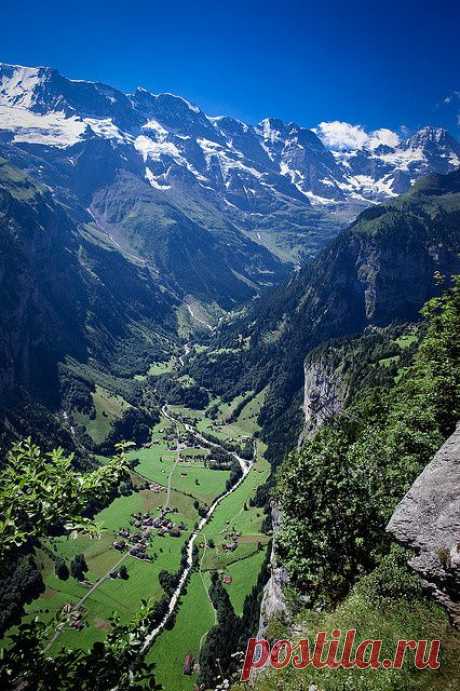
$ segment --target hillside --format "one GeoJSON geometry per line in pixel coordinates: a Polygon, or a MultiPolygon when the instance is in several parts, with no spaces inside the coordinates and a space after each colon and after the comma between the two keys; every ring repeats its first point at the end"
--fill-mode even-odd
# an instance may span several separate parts
{"type": "MultiPolygon", "coordinates": [[[[457,562],[458,526],[445,510],[458,504],[458,421],[460,416],[459,353],[460,284],[457,276],[452,289],[428,303],[422,312],[426,322],[417,338],[405,336],[397,341],[402,350],[413,346],[405,357],[394,356],[391,367],[386,359],[375,360],[375,344],[358,337],[353,345],[360,358],[356,370],[368,369],[374,375],[354,387],[352,399],[308,435],[299,449],[289,454],[279,470],[275,496],[283,517],[277,536],[277,553],[272,559],[273,566],[286,569],[289,576],[284,578],[284,606],[264,622],[267,637],[295,640],[306,637],[312,642],[316,632],[355,629],[358,640],[383,640],[381,662],[372,668],[314,669],[310,666],[303,674],[292,668],[259,675],[255,687],[261,691],[276,689],[307,689],[313,683],[326,691],[342,691],[348,688],[377,691],[455,689],[458,685],[458,575],[457,562]],[[439,669],[415,668],[411,655],[400,668],[392,660],[398,639],[438,639],[441,643],[441,665],[439,669]],[[378,369],[392,370],[390,376],[379,378],[378,369]],[[415,550],[398,547],[391,535],[415,550]],[[424,533],[421,545],[417,543],[418,535],[424,533]]],[[[337,364],[337,352],[331,351],[319,360],[324,368],[331,359],[337,364]]]]}
{"type": "MultiPolygon", "coordinates": [[[[78,378],[65,367],[74,361],[114,375],[130,377],[164,353],[170,350],[169,340],[175,335],[174,298],[165,294],[144,263],[131,261],[115,250],[88,224],[77,224],[64,205],[55,201],[46,186],[36,182],[0,158],[0,216],[2,224],[0,270],[0,286],[2,297],[1,325],[3,336],[0,343],[1,359],[0,393],[3,431],[9,438],[16,428],[19,433],[44,432],[44,441],[53,428],[59,435],[59,423],[46,412],[60,409],[63,399],[69,404],[84,405],[71,390],[78,378]]],[[[82,393],[89,397],[91,379],[88,379],[82,393]]]]}
{"type": "Polygon", "coordinates": [[[211,365],[197,360],[191,372],[202,384],[213,386],[222,394],[235,394],[248,389],[257,391],[269,384],[270,388],[261,416],[265,439],[269,442],[271,459],[279,463],[286,449],[293,446],[300,430],[304,359],[311,350],[327,340],[358,334],[368,327],[382,328],[392,323],[412,322],[419,319],[419,311],[427,299],[441,292],[434,275],[438,273],[448,277],[460,271],[460,174],[455,172],[445,176],[432,176],[415,185],[410,193],[390,202],[366,211],[313,261],[309,263],[286,283],[259,300],[244,317],[223,327],[219,337],[220,346],[227,348],[211,365]],[[219,381],[213,384],[217,370],[220,374],[219,381]]]}

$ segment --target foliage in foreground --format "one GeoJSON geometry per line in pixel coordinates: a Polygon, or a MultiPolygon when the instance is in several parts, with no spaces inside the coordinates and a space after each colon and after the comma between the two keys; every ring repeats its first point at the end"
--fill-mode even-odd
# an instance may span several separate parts
{"type": "Polygon", "coordinates": [[[112,627],[104,642],[95,642],[90,651],[63,649],[52,655],[48,651],[49,643],[53,636],[55,626],[58,633],[65,623],[54,622],[50,627],[37,620],[20,625],[18,632],[11,637],[11,646],[0,652],[0,688],[5,689],[16,688],[29,689],[33,691],[48,691],[53,688],[62,691],[108,691],[115,688],[119,691],[139,691],[145,688],[156,688],[153,675],[153,665],[146,662],[142,650],[144,633],[164,615],[166,603],[162,601],[152,608],[145,602],[132,624],[122,625],[117,618],[111,620],[112,627]]]}
{"type": "Polygon", "coordinates": [[[278,486],[278,494],[285,519],[279,539],[280,553],[297,586],[307,594],[312,605],[330,606],[344,597],[358,577],[374,568],[389,548],[385,527],[397,503],[455,426],[460,417],[460,278],[443,297],[429,301],[423,311],[429,326],[411,365],[401,371],[392,387],[367,390],[335,420],[322,428],[300,450],[289,455],[282,466],[278,486]]]}
{"type": "Polygon", "coordinates": [[[0,474],[0,565],[5,564],[12,553],[53,530],[62,531],[85,530],[93,534],[98,528],[84,514],[90,514],[92,508],[107,502],[121,481],[128,478],[128,466],[124,451],[126,445],[121,445],[119,455],[104,465],[89,473],[79,473],[72,468],[73,455],[66,456],[61,448],[45,454],[30,438],[13,445],[6,458],[6,463],[0,474]]]}

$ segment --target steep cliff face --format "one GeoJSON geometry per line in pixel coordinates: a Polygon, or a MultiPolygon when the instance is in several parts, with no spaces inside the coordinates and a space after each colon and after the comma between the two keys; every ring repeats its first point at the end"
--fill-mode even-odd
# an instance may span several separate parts
{"type": "Polygon", "coordinates": [[[415,555],[408,561],[412,568],[419,573],[435,598],[446,608],[455,624],[460,627],[460,423],[456,430],[445,443],[414,483],[409,491],[396,509],[386,529],[400,542],[415,550],[415,555]]]}
{"type": "Polygon", "coordinates": [[[290,609],[284,593],[283,589],[289,582],[289,577],[286,569],[280,562],[277,556],[276,549],[276,535],[279,530],[282,520],[282,516],[277,505],[272,505],[271,512],[272,516],[273,534],[272,549],[270,559],[270,576],[264,588],[261,604],[259,621],[258,638],[264,638],[267,636],[268,626],[273,619],[289,620],[290,614],[290,609]]]}
{"type": "Polygon", "coordinates": [[[308,356],[304,364],[304,399],[303,404],[304,424],[302,433],[299,439],[299,445],[307,437],[312,435],[325,422],[336,415],[341,411],[346,395],[346,386],[340,370],[333,361],[327,358],[327,353],[322,353],[319,357],[308,356]]]}

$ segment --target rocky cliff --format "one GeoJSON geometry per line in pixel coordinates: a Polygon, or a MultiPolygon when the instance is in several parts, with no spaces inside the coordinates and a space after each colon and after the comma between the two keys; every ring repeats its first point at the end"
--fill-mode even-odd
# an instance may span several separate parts
{"type": "Polygon", "coordinates": [[[433,595],[447,610],[456,626],[460,626],[460,422],[456,430],[440,449],[433,459],[417,479],[396,509],[386,529],[400,542],[416,551],[408,563],[418,572],[433,595]]]}
{"type": "Polygon", "coordinates": [[[280,527],[282,517],[277,505],[272,505],[272,514],[273,534],[272,549],[270,559],[270,577],[264,588],[260,611],[258,638],[266,638],[270,621],[274,619],[284,619],[289,616],[289,607],[285,595],[282,588],[289,583],[289,577],[287,571],[279,561],[276,552],[276,535],[280,527]]]}
{"type": "Polygon", "coordinates": [[[325,422],[336,415],[341,411],[346,395],[346,385],[338,367],[335,362],[328,357],[327,351],[318,355],[314,353],[307,357],[304,364],[304,399],[303,403],[304,427],[299,439],[300,446],[304,439],[312,435],[325,422]]]}

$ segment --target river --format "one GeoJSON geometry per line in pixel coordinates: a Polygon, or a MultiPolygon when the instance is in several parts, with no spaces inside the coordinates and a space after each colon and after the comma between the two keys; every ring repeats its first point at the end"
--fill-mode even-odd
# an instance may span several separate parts
{"type": "MultiPolygon", "coordinates": [[[[193,566],[193,548],[198,535],[209,521],[219,504],[228,496],[238,488],[245,479],[252,466],[252,463],[240,457],[237,453],[229,451],[219,444],[214,442],[209,441],[189,423],[184,423],[187,430],[203,442],[207,444],[231,454],[238,462],[241,468],[242,474],[238,480],[230,489],[215,500],[192,533],[187,543],[187,556],[185,569],[182,573],[178,584],[170,599],[167,612],[160,623],[147,635],[141,648],[142,652],[146,652],[152,644],[155,639],[163,630],[174,611],[193,566]]],[[[176,424],[182,422],[173,416],[168,410],[165,404],[162,409],[164,416],[176,424]]]]}

